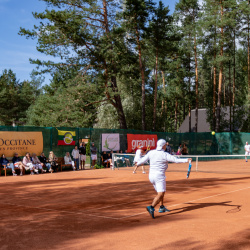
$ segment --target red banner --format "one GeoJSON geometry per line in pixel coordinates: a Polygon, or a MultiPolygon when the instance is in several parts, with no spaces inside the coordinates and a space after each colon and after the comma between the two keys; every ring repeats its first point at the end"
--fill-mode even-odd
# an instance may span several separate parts
{"type": "Polygon", "coordinates": [[[127,152],[130,153],[136,150],[138,146],[142,146],[142,149],[145,150],[149,147],[151,148],[149,149],[154,149],[156,148],[157,140],[157,135],[147,134],[127,134],[127,139],[128,147],[127,152]]]}

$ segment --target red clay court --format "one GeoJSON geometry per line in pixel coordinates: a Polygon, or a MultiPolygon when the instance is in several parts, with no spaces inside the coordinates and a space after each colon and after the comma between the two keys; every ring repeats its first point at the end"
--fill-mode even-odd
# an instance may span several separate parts
{"type": "Polygon", "coordinates": [[[156,218],[152,219],[146,210],[146,206],[151,204],[155,192],[148,179],[148,174],[142,174],[140,166],[136,174],[132,174],[132,168],[124,168],[113,171],[109,169],[63,172],[31,176],[27,175],[20,177],[0,177],[1,189],[0,207],[1,211],[1,230],[0,249],[155,249],[250,249],[250,162],[247,163],[243,160],[226,160],[210,162],[199,162],[199,170],[204,172],[195,172],[194,166],[189,179],[186,179],[188,164],[170,164],[167,174],[167,190],[165,198],[166,204],[172,212],[163,214],[155,213],[156,218]]]}

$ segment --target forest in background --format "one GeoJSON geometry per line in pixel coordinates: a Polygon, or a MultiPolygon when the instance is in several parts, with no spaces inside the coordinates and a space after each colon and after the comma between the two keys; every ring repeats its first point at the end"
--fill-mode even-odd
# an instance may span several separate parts
{"type": "Polygon", "coordinates": [[[33,13],[34,18],[40,20],[40,24],[31,30],[21,27],[19,34],[29,39],[37,39],[37,51],[54,57],[55,61],[30,60],[31,64],[37,64],[37,70],[31,73],[31,81],[18,82],[12,69],[5,69],[0,76],[0,125],[24,125],[65,127],[83,127],[137,129],[153,131],[176,132],[187,115],[189,115],[189,129],[191,133],[191,110],[195,109],[195,132],[198,125],[198,109],[207,108],[208,120],[213,131],[250,131],[250,5],[249,1],[235,0],[180,0],[173,14],[169,15],[169,8],[161,2],[157,5],[151,0],[44,0],[48,8],[41,13],[33,13]],[[50,85],[42,86],[42,76],[45,72],[51,74],[52,78],[50,85]],[[225,119],[227,106],[229,110],[229,118],[225,119]]]}

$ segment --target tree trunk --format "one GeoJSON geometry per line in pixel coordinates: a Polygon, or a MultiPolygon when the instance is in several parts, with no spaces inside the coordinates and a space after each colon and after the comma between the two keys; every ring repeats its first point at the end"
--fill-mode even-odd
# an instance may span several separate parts
{"type": "Polygon", "coordinates": [[[232,101],[231,86],[231,64],[229,60],[229,110],[230,108],[229,112],[229,116],[230,128],[230,133],[232,130],[232,113],[231,115],[232,111],[232,101]]]}
{"type": "Polygon", "coordinates": [[[157,82],[158,78],[157,80],[158,74],[158,48],[156,48],[156,58],[155,73],[155,83],[154,98],[154,104],[153,119],[153,131],[155,131],[156,127],[156,118],[157,102],[157,92],[158,84],[157,82]]]}
{"type": "Polygon", "coordinates": [[[194,38],[194,47],[195,63],[195,83],[196,95],[196,99],[195,116],[195,131],[197,134],[198,130],[198,111],[199,101],[198,94],[199,96],[198,89],[198,63],[197,58],[196,41],[196,35],[194,38]]]}
{"type": "Polygon", "coordinates": [[[165,98],[166,91],[165,84],[165,76],[163,71],[161,71],[162,75],[163,87],[164,97],[162,101],[162,109],[161,113],[164,121],[164,132],[166,132],[166,118],[167,108],[167,104],[165,98]]]}
{"type": "MultiPolygon", "coordinates": [[[[220,62],[219,78],[218,91],[217,109],[216,116],[216,132],[219,132],[220,128],[220,124],[221,106],[221,100],[222,88],[223,70],[223,64],[224,63],[220,62]]],[[[221,24],[221,39],[220,56],[223,57],[223,36],[224,32],[223,28],[223,24],[221,24]]],[[[221,8],[221,21],[223,18],[223,6],[222,4],[223,0],[220,0],[221,8]]]]}
{"type": "Polygon", "coordinates": [[[235,118],[234,120],[235,108],[235,89],[236,73],[236,52],[235,54],[236,48],[236,35],[234,30],[234,48],[233,63],[233,95],[232,99],[233,113],[233,128],[232,128],[234,132],[235,127],[234,129],[235,118]]]}
{"type": "Polygon", "coordinates": [[[141,75],[142,87],[142,130],[146,130],[145,117],[145,78],[143,66],[142,60],[141,45],[140,46],[139,32],[137,28],[136,30],[137,42],[139,58],[139,63],[141,75]]]}
{"type": "MultiPolygon", "coordinates": [[[[107,98],[111,104],[115,107],[118,116],[118,120],[120,125],[120,129],[127,129],[126,119],[124,113],[120,95],[118,93],[118,89],[117,85],[116,76],[111,76],[112,90],[115,93],[113,98],[109,95],[108,90],[108,78],[110,77],[108,71],[108,69],[106,61],[105,62],[105,84],[106,94],[107,98]]],[[[109,36],[109,30],[108,17],[106,0],[103,0],[103,9],[104,23],[105,31],[108,38],[109,36]]],[[[116,73],[116,66],[114,62],[112,60],[112,64],[114,73],[116,73]]],[[[111,43],[111,50],[113,50],[112,45],[111,43]]]]}
{"type": "MultiPolygon", "coordinates": [[[[248,97],[250,100],[250,25],[249,14],[248,17],[248,97]]],[[[248,8],[250,5],[250,1],[248,0],[248,8]]],[[[249,107],[249,115],[250,113],[250,105],[249,107]]]]}
{"type": "Polygon", "coordinates": [[[177,132],[178,117],[178,100],[176,97],[175,104],[175,132],[177,132]]]}
{"type": "MultiPolygon", "coordinates": [[[[190,75],[191,71],[191,56],[189,52],[189,132],[191,132],[191,125],[192,127],[191,122],[191,73],[190,75]]],[[[189,35],[189,40],[190,38],[190,33],[189,35]]]]}
{"type": "MultiPolygon", "coordinates": [[[[213,71],[213,129],[215,132],[216,120],[216,67],[214,64],[213,71]]],[[[216,55],[214,55],[214,58],[216,58],[216,55]]]]}

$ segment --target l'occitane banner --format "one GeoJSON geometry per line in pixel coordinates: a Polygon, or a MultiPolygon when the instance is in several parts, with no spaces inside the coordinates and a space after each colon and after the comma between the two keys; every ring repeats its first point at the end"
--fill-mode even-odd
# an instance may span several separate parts
{"type": "Polygon", "coordinates": [[[39,154],[40,155],[43,150],[43,137],[42,132],[20,132],[4,131],[0,131],[0,155],[5,154],[6,157],[13,157],[14,153],[18,153],[20,156],[24,156],[27,152],[39,154]]]}

